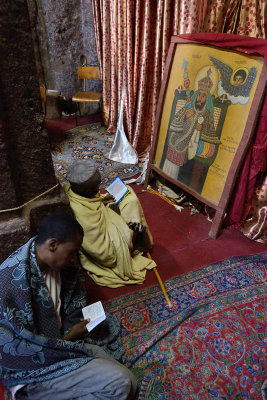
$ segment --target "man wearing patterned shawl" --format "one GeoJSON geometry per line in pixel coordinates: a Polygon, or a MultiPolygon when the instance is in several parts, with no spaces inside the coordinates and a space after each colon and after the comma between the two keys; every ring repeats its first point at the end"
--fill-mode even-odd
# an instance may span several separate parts
{"type": "Polygon", "coordinates": [[[92,331],[94,336],[86,335],[87,320],[82,319],[81,308],[86,305],[86,300],[78,279],[79,271],[75,265],[76,256],[83,239],[83,229],[73,217],[63,213],[55,213],[44,218],[40,225],[38,235],[14,252],[0,267],[0,378],[3,385],[9,389],[13,399],[47,400],[94,399],[133,399],[136,389],[136,380],[129,370],[107,354],[108,352],[119,360],[124,352],[119,335],[120,324],[116,317],[107,314],[107,319],[92,331]]]}

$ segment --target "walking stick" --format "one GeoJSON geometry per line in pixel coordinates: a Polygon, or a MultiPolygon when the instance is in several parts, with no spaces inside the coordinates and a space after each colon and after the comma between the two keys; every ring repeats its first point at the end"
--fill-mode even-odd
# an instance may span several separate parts
{"type": "MultiPolygon", "coordinates": [[[[174,307],[173,306],[167,293],[161,278],[158,272],[156,267],[154,267],[153,270],[155,274],[161,288],[165,298],[169,307],[170,308],[174,307]]],[[[152,260],[152,258],[149,252],[147,252],[147,254],[148,258],[152,260]]]]}

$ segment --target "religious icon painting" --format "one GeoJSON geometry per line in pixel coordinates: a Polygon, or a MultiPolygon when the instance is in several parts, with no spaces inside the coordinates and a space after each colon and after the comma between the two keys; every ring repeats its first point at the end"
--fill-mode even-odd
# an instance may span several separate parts
{"type": "Polygon", "coordinates": [[[147,183],[151,168],[168,180],[189,192],[202,201],[218,211],[217,222],[210,235],[216,238],[238,170],[247,149],[255,127],[266,82],[266,64],[263,57],[259,55],[248,55],[242,52],[209,45],[178,37],[172,37],[158,104],[154,137],[146,183],[147,183]]]}

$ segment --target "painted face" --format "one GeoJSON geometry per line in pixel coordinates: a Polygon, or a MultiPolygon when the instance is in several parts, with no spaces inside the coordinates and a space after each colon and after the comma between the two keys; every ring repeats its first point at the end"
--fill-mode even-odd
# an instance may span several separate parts
{"type": "Polygon", "coordinates": [[[240,86],[243,82],[244,80],[242,76],[240,75],[236,75],[234,78],[233,85],[236,87],[240,86]]]}
{"type": "Polygon", "coordinates": [[[198,110],[202,110],[206,102],[207,96],[207,91],[200,89],[198,93],[198,94],[195,104],[195,108],[198,110]]]}
{"type": "Polygon", "coordinates": [[[77,235],[70,241],[63,243],[58,242],[56,239],[50,243],[49,247],[50,253],[50,259],[48,264],[51,269],[55,271],[59,271],[63,268],[73,265],[77,259],[77,254],[80,247],[82,243],[83,237],[79,235],[77,235]]]}

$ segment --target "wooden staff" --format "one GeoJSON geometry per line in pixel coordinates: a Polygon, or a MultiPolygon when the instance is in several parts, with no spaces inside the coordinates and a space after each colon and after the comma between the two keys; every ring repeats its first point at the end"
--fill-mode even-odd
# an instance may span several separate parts
{"type": "MultiPolygon", "coordinates": [[[[165,298],[170,309],[171,307],[172,309],[173,305],[170,300],[163,283],[161,278],[158,272],[156,267],[154,267],[153,270],[155,274],[161,288],[165,298]]],[[[149,252],[147,252],[147,254],[148,258],[152,260],[152,258],[149,252]]]]}

